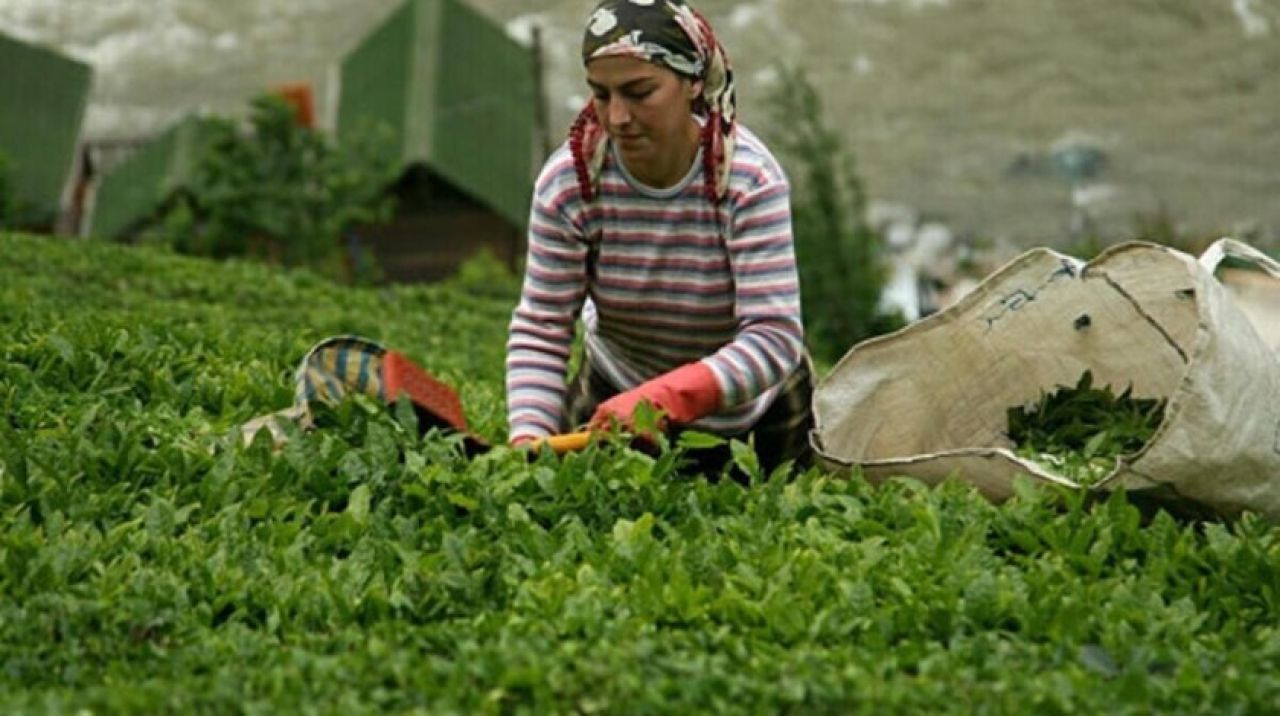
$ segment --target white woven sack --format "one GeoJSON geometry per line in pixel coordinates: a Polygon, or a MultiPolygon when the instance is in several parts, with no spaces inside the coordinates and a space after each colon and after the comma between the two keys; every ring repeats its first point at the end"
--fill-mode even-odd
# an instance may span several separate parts
{"type": "Polygon", "coordinates": [[[864,341],[851,349],[815,389],[815,426],[810,438],[822,462],[834,469],[857,467],[873,482],[902,474],[934,484],[953,476],[968,481],[994,501],[1010,497],[1017,476],[1073,486],[1071,481],[1014,454],[1006,433],[1008,407],[1034,404],[1045,392],[1075,384],[1085,370],[1092,371],[1095,386],[1108,385],[1118,392],[1132,385],[1134,397],[1167,398],[1163,420],[1143,450],[1121,458],[1115,470],[1090,489],[1107,491],[1118,487],[1159,500],[1189,501],[1224,515],[1250,509],[1280,519],[1280,347],[1267,345],[1259,328],[1280,321],[1280,315],[1245,315],[1213,274],[1225,255],[1255,264],[1280,283],[1280,264],[1245,244],[1223,238],[1199,258],[1162,246],[1137,241],[1113,247],[1088,263],[1045,249],[1030,250],[991,275],[957,304],[893,334],[864,341]]]}

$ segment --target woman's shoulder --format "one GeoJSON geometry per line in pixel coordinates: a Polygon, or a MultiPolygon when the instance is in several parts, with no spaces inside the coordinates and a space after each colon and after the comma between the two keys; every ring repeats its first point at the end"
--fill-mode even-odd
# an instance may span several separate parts
{"type": "Polygon", "coordinates": [[[576,174],[573,157],[567,141],[553,151],[544,162],[538,176],[537,183],[540,187],[545,183],[560,180],[566,177],[576,179],[576,174]]]}
{"type": "Polygon", "coordinates": [[[573,157],[567,142],[556,149],[544,162],[535,181],[534,190],[535,195],[545,201],[563,202],[577,196],[578,182],[573,157]]]}
{"type": "Polygon", "coordinates": [[[740,123],[735,126],[735,144],[733,162],[733,182],[742,184],[744,189],[755,190],[767,185],[779,183],[786,184],[787,178],[780,164],[764,142],[752,131],[740,123]]]}

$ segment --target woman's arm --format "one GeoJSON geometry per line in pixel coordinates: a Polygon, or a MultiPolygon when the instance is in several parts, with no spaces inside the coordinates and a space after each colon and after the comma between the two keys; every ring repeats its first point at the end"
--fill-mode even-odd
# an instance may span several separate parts
{"type": "Polygon", "coordinates": [[[520,300],[513,313],[507,347],[506,374],[509,438],[512,442],[550,435],[560,431],[564,411],[565,379],[575,323],[586,294],[586,243],[580,226],[569,219],[571,204],[579,200],[571,161],[566,163],[567,153],[561,152],[551,159],[537,182],[530,216],[526,268],[520,300]]]}
{"type": "Polygon", "coordinates": [[[735,288],[735,311],[739,326],[735,339],[704,360],[718,378],[721,390],[721,408],[729,408],[749,401],[782,382],[799,364],[804,352],[799,283],[792,235],[789,188],[785,180],[772,180],[738,196],[731,217],[730,234],[726,242],[735,288]]]}

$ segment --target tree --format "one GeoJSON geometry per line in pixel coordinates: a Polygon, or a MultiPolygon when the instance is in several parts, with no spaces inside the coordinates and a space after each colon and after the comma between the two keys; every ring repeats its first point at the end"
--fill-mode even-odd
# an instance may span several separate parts
{"type": "Polygon", "coordinates": [[[207,150],[190,180],[166,207],[157,223],[147,233],[148,238],[169,243],[181,252],[214,257],[253,255],[282,265],[304,265],[337,271],[343,231],[353,224],[386,221],[394,207],[387,189],[398,173],[387,136],[373,129],[355,133],[355,138],[339,143],[297,122],[292,106],[276,95],[264,95],[253,100],[247,131],[228,119],[212,119],[207,150]]]}
{"type": "Polygon", "coordinates": [[[802,71],[780,66],[781,83],[773,98],[771,144],[786,169],[792,185],[792,216],[807,336],[810,349],[819,360],[834,361],[857,342],[902,326],[901,316],[881,313],[879,303],[886,276],[881,239],[865,220],[866,195],[852,156],[839,138],[823,121],[823,107],[816,91],[802,71]]]}

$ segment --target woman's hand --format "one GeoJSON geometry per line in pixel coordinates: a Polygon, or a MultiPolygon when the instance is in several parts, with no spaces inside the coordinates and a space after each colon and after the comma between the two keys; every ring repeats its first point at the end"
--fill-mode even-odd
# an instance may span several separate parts
{"type": "Polygon", "coordinates": [[[715,375],[707,365],[699,361],[684,365],[605,401],[600,404],[590,420],[592,429],[606,429],[616,424],[633,431],[635,412],[640,403],[647,403],[659,413],[658,429],[665,430],[669,424],[684,425],[716,412],[720,405],[721,391],[715,375]]]}

